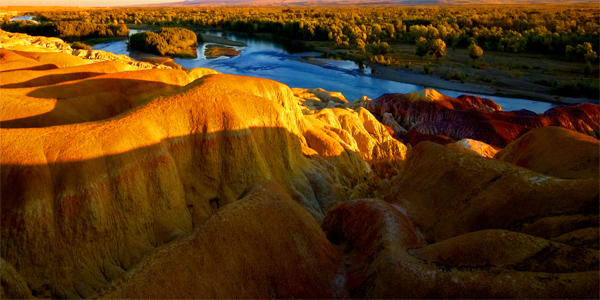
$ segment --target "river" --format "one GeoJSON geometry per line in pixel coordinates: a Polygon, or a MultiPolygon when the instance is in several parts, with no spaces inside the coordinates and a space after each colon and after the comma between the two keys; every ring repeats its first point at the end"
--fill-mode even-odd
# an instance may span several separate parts
{"type": "Polygon", "coordinates": [[[28,15],[27,16],[23,16],[15,17],[11,18],[10,21],[15,21],[22,20],[31,21],[35,23],[39,23],[36,21],[32,19],[36,16],[28,15]]]}
{"type": "MultiPolygon", "coordinates": [[[[349,101],[357,99],[365,95],[370,98],[375,98],[385,93],[408,93],[421,90],[426,87],[370,77],[371,69],[363,67],[353,61],[329,59],[316,52],[304,52],[294,53],[293,49],[273,40],[258,39],[227,32],[210,31],[206,33],[245,43],[247,47],[233,47],[241,51],[240,55],[232,58],[226,57],[207,59],[204,55],[204,48],[211,43],[199,44],[197,59],[188,59],[174,58],[175,63],[187,68],[194,68],[198,67],[214,69],[222,73],[248,76],[271,79],[285,84],[291,87],[308,88],[320,87],[326,90],[342,92],[349,101]]],[[[557,106],[556,104],[522,99],[472,94],[490,99],[502,106],[505,111],[527,109],[541,114],[548,109],[557,106]]],[[[94,45],[93,49],[132,56],[124,40],[94,45]]],[[[436,89],[441,93],[455,98],[464,92],[436,89]]],[[[140,31],[132,29],[130,35],[140,31]]]]}

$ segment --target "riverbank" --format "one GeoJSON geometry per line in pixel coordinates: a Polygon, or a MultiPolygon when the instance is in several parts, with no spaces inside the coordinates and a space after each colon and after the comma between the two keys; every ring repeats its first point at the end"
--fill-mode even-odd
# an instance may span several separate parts
{"type": "MultiPolygon", "coordinates": [[[[573,66],[578,67],[578,63],[562,62],[552,74],[546,76],[544,66],[548,69],[549,61],[538,58],[529,58],[525,56],[521,56],[517,59],[510,60],[512,54],[495,54],[487,53],[488,57],[477,64],[470,64],[467,60],[468,54],[463,54],[467,49],[449,50],[449,57],[439,61],[415,58],[411,48],[407,45],[395,45],[395,57],[403,57],[404,66],[398,65],[386,66],[379,64],[364,61],[356,51],[338,49],[334,49],[325,42],[304,42],[308,49],[364,64],[374,70],[372,77],[423,86],[430,88],[450,90],[468,93],[474,93],[495,96],[527,99],[559,104],[572,104],[588,102],[598,104],[600,100],[583,97],[566,97],[551,94],[551,87],[534,83],[546,80],[552,82],[579,82],[581,76],[574,74],[573,66]],[[497,60],[501,59],[510,62],[512,66],[525,66],[521,61],[527,60],[532,65],[526,70],[503,70],[497,60]],[[425,73],[425,65],[429,66],[429,74],[425,73]],[[461,56],[465,57],[464,61],[461,56]]],[[[587,81],[593,81],[594,77],[583,77],[587,81]]]]}
{"type": "Polygon", "coordinates": [[[237,41],[233,41],[222,37],[205,33],[200,33],[205,43],[213,43],[227,46],[240,47],[244,47],[248,46],[245,43],[237,41]]]}

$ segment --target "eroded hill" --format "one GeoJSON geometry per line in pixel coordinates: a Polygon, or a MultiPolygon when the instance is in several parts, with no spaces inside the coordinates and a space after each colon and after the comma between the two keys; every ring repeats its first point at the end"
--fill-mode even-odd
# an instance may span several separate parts
{"type": "Polygon", "coordinates": [[[178,70],[146,69],[128,61],[111,60],[99,62],[55,51],[41,54],[5,45],[0,54],[2,86],[1,136],[2,298],[365,298],[439,298],[454,297],[495,298],[598,297],[598,173],[597,106],[588,106],[583,114],[570,108],[523,122],[522,113],[505,114],[490,100],[470,97],[449,98],[431,91],[348,102],[340,93],[294,89],[270,80],[221,74],[207,69],[178,70]],[[458,125],[451,136],[439,126],[460,121],[458,125]],[[545,151],[556,141],[562,151],[545,151]],[[484,143],[479,136],[501,136],[484,143]]]}

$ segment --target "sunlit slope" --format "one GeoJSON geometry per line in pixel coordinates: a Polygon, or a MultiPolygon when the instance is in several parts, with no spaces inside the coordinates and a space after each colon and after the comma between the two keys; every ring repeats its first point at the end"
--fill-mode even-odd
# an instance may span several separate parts
{"type": "Polygon", "coordinates": [[[0,116],[0,125],[5,128],[32,127],[42,127],[69,124],[106,119],[138,106],[155,97],[175,92],[192,81],[206,74],[216,74],[215,70],[201,69],[193,69],[189,71],[173,70],[141,70],[134,66],[114,61],[109,61],[58,68],[51,54],[57,54],[56,59],[60,62],[63,53],[47,53],[45,64],[29,57],[36,57],[34,53],[20,55],[13,51],[1,49],[0,54],[0,62],[16,66],[20,63],[34,68],[22,69],[17,67],[13,70],[3,70],[1,83],[3,98],[0,116]]]}
{"type": "Polygon", "coordinates": [[[68,71],[82,66],[46,70],[8,71],[16,74],[10,84],[34,80],[55,74],[65,74],[69,81],[35,86],[3,88],[2,137],[2,257],[14,267],[27,283],[35,296],[72,297],[88,297],[119,276],[157,246],[177,239],[205,221],[214,211],[237,200],[248,185],[273,178],[317,220],[322,219],[329,208],[350,198],[370,196],[379,186],[379,178],[368,163],[375,164],[383,177],[394,175],[406,154],[406,147],[396,140],[365,110],[345,110],[329,115],[327,122],[303,115],[299,101],[287,86],[274,81],[230,75],[204,75],[215,72],[207,70],[159,70],[115,71],[111,62],[86,65],[100,74],[83,79],[70,79],[68,71]]]}

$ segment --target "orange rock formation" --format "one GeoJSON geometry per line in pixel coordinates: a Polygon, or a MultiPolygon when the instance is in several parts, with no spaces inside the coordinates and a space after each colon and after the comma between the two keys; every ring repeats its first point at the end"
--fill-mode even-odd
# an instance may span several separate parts
{"type": "MultiPolygon", "coordinates": [[[[365,110],[344,110],[334,113],[331,120],[323,120],[318,116],[304,116],[298,100],[287,86],[267,80],[227,75],[206,75],[214,72],[203,70],[129,70],[131,66],[113,62],[85,64],[86,78],[70,77],[80,66],[35,70],[16,70],[2,72],[11,79],[3,89],[3,107],[0,133],[2,137],[2,187],[2,206],[2,257],[14,266],[36,297],[88,297],[118,277],[156,247],[184,236],[221,207],[236,201],[249,185],[268,179],[276,179],[289,194],[318,220],[322,219],[329,208],[347,198],[371,196],[379,186],[379,175],[390,176],[397,170],[406,153],[406,147],[397,141],[365,110]]],[[[4,49],[5,56],[18,60],[17,54],[4,49]]],[[[25,62],[38,56],[19,54],[25,62]]],[[[51,56],[43,63],[52,63],[51,56]]]]}
{"type": "Polygon", "coordinates": [[[590,104],[550,110],[546,116],[529,116],[527,112],[505,113],[492,101],[469,96],[450,98],[431,90],[406,96],[390,95],[371,101],[365,98],[347,103],[342,94],[318,89],[294,89],[270,80],[220,74],[208,69],[166,70],[110,55],[75,53],[61,41],[0,32],[1,91],[0,130],[1,298],[427,298],[599,298],[598,211],[599,202],[598,149],[597,106],[590,104]],[[450,126],[464,117],[493,116],[492,120],[468,125],[481,133],[475,124],[500,124],[520,131],[494,132],[491,145],[474,139],[452,143],[460,130],[450,126]],[[436,139],[447,147],[425,141],[410,149],[397,139],[409,137],[414,140],[436,139]],[[456,135],[429,135],[445,123],[456,135]],[[551,121],[582,132],[553,127],[540,127],[551,121]],[[502,150],[497,144],[512,142],[502,150]]]}
{"type": "Polygon", "coordinates": [[[496,158],[544,174],[560,178],[572,179],[573,178],[598,178],[600,174],[599,168],[600,164],[600,141],[587,135],[563,128],[549,126],[535,129],[514,141],[498,153],[496,154],[496,158]]]}

